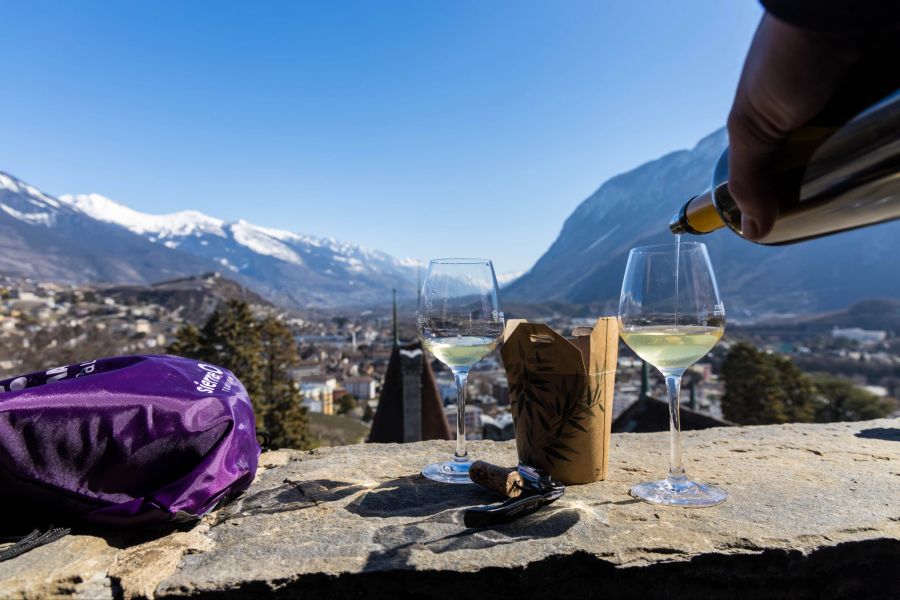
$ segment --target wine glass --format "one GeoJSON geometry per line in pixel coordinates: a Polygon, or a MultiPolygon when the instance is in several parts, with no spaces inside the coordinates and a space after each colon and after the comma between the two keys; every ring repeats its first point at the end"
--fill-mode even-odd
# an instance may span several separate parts
{"type": "Polygon", "coordinates": [[[679,395],[682,376],[686,369],[709,352],[724,333],[725,316],[706,246],[696,242],[682,242],[677,243],[633,248],[629,255],[620,297],[619,316],[621,337],[637,355],[657,368],[665,378],[668,395],[670,418],[670,462],[668,476],[660,481],[640,483],[630,490],[633,496],[655,504],[697,507],[717,505],[726,499],[727,494],[722,488],[689,480],[683,465],[680,430],[679,395]]]}
{"type": "Polygon", "coordinates": [[[452,258],[430,260],[419,301],[417,319],[417,333],[424,347],[453,371],[458,393],[456,451],[452,461],[427,465],[421,473],[430,479],[447,483],[471,483],[468,473],[471,462],[466,453],[465,422],[465,401],[467,376],[471,367],[498,346],[503,333],[504,317],[500,307],[497,281],[491,261],[486,259],[452,258]]]}

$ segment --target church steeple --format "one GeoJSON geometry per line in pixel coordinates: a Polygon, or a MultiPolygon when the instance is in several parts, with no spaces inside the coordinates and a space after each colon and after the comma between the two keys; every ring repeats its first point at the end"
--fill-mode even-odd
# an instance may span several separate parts
{"type": "Polygon", "coordinates": [[[440,394],[429,362],[419,340],[400,346],[396,288],[392,292],[393,326],[393,346],[386,370],[378,405],[372,424],[368,441],[382,443],[402,443],[436,439],[451,440],[449,425],[444,412],[440,394]]]}
{"type": "Polygon", "coordinates": [[[399,327],[398,323],[397,302],[397,293],[396,289],[392,289],[392,301],[393,323],[393,347],[396,348],[399,346],[399,327]]]}

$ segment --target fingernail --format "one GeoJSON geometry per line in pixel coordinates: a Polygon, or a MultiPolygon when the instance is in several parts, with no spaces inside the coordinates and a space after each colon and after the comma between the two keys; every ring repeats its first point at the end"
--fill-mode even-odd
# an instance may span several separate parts
{"type": "Polygon", "coordinates": [[[744,214],[741,221],[741,228],[743,236],[750,239],[756,239],[758,235],[759,229],[756,221],[749,216],[744,214]]]}

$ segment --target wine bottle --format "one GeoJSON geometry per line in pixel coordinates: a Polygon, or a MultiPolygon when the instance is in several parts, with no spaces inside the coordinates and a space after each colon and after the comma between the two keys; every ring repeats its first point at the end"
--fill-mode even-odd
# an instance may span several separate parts
{"type": "MultiPolygon", "coordinates": [[[[752,241],[768,245],[789,244],[900,218],[900,90],[889,96],[839,127],[813,125],[797,131],[785,144],[780,169],[775,174],[780,188],[788,191],[778,206],[778,214],[772,229],[764,238],[752,241]]],[[[670,221],[670,230],[677,234],[706,234],[726,226],[742,237],[741,213],[728,189],[728,152],[727,148],[716,162],[710,188],[702,194],[691,198],[670,221]]]]}

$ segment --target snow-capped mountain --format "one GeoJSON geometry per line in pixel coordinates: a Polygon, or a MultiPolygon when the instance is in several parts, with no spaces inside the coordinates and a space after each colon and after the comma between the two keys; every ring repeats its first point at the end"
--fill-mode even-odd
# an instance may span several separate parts
{"type": "Polygon", "coordinates": [[[98,194],[51,196],[7,174],[0,173],[0,233],[9,228],[8,239],[17,240],[15,244],[0,242],[0,248],[32,255],[29,261],[11,258],[16,252],[0,258],[0,269],[38,277],[67,281],[106,281],[118,283],[145,283],[217,269],[277,301],[298,306],[330,306],[387,301],[392,287],[402,295],[411,296],[415,294],[416,261],[402,260],[349,243],[256,226],[243,220],[231,223],[196,211],[183,211],[167,215],[146,214],[98,194]],[[37,263],[46,263],[56,245],[60,247],[59,263],[76,261],[77,268],[39,268],[37,263]],[[107,246],[115,241],[115,252],[107,246]]]}
{"type": "Polygon", "coordinates": [[[152,215],[134,210],[120,203],[98,194],[82,194],[78,195],[63,195],[59,197],[60,201],[97,220],[122,226],[137,234],[149,234],[162,237],[191,235],[197,233],[209,233],[224,236],[223,228],[224,222],[196,211],[187,210],[167,215],[152,215]]]}
{"type": "Polygon", "coordinates": [[[10,175],[0,172],[0,271],[25,276],[44,281],[79,282],[144,283],[170,279],[188,274],[213,270],[209,261],[159,246],[118,226],[98,221],[10,175]]]}
{"type": "Polygon", "coordinates": [[[496,273],[496,277],[498,284],[502,289],[514,282],[523,275],[523,271],[507,271],[509,272],[496,273]]]}

